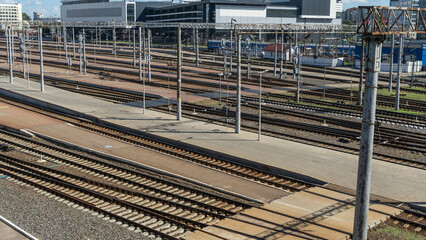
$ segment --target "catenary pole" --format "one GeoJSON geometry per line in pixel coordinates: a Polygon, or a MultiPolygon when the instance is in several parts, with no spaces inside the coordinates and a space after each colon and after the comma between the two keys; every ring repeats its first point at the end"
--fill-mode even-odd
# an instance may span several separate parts
{"type": "Polygon", "coordinates": [[[196,49],[196,67],[199,67],[199,37],[198,28],[196,28],[195,31],[195,46],[196,44],[195,49],[196,47],[195,51],[196,49]]]}
{"type": "Polygon", "coordinates": [[[149,29],[147,30],[148,38],[148,81],[151,82],[151,41],[152,43],[151,29],[149,29]]]}
{"type": "Polygon", "coordinates": [[[284,33],[282,33],[281,36],[281,45],[280,49],[281,53],[280,64],[280,79],[284,78],[283,77],[283,69],[284,53],[284,33]]]}
{"type": "MultiPolygon", "coordinates": [[[[178,27],[177,32],[177,120],[181,120],[181,107],[182,109],[181,102],[181,73],[182,63],[181,44],[181,27],[178,27]]],[[[150,34],[149,29],[148,31],[148,37],[150,34]]]]}
{"type": "Polygon", "coordinates": [[[139,55],[139,80],[142,80],[142,29],[143,28],[139,27],[139,55]]]}
{"type": "Polygon", "coordinates": [[[393,33],[391,36],[391,47],[390,64],[390,69],[389,80],[388,91],[392,91],[393,72],[393,68],[394,50],[394,46],[395,36],[393,33]]]}
{"type": "Polygon", "coordinates": [[[86,40],[85,31],[83,28],[83,40],[82,38],[83,44],[83,75],[86,75],[87,64],[86,51],[86,45],[85,47],[86,40]]]}
{"type": "Polygon", "coordinates": [[[9,29],[9,35],[10,41],[9,39],[10,48],[9,46],[10,56],[9,62],[10,78],[10,83],[12,83],[14,82],[13,75],[13,64],[14,60],[13,51],[14,46],[13,43],[13,26],[10,26],[9,29]]]}
{"type": "Polygon", "coordinates": [[[67,33],[65,23],[63,26],[63,45],[65,53],[65,58],[67,62],[68,60],[68,54],[67,39],[67,33]]]}
{"type": "Polygon", "coordinates": [[[75,60],[76,55],[75,57],[75,51],[76,53],[75,48],[75,30],[76,29],[72,28],[72,34],[73,48],[73,57],[75,60]]]}
{"type": "Polygon", "coordinates": [[[136,67],[136,29],[133,29],[133,67],[136,67]]]}
{"type": "Polygon", "coordinates": [[[238,40],[237,45],[237,50],[238,48],[237,55],[238,53],[237,62],[237,103],[236,108],[235,127],[235,131],[236,133],[240,133],[241,123],[241,50],[241,34],[238,34],[237,37],[238,40]]]}
{"type": "Polygon", "coordinates": [[[365,95],[363,112],[360,147],[357,184],[355,213],[353,235],[354,240],[367,240],[368,222],[368,217],[370,197],[371,172],[372,168],[372,162],[374,139],[375,118],[378,78],[378,74],[380,70],[381,60],[381,55],[383,36],[374,36],[367,39],[367,59],[365,91],[365,95]]]}
{"type": "Polygon", "coordinates": [[[400,34],[399,45],[399,50],[398,63],[397,82],[396,91],[395,106],[395,110],[399,110],[400,96],[400,83],[402,71],[402,63],[404,44],[403,36],[404,35],[400,34]]]}
{"type": "Polygon", "coordinates": [[[43,45],[42,36],[42,27],[39,27],[39,41],[40,59],[40,78],[41,88],[41,92],[43,92],[45,91],[44,82],[44,77],[43,60],[43,48],[42,43],[43,45]]]}
{"type": "Polygon", "coordinates": [[[274,52],[274,71],[273,75],[276,76],[277,74],[277,57],[278,53],[277,55],[278,45],[277,47],[278,41],[278,34],[279,33],[275,32],[275,37],[274,52]]]}
{"type": "Polygon", "coordinates": [[[363,36],[362,39],[362,45],[361,49],[360,64],[360,76],[359,85],[358,94],[357,105],[360,106],[362,105],[362,100],[363,96],[362,89],[363,82],[364,70],[364,63],[365,55],[364,57],[365,47],[365,40],[363,36]]]}

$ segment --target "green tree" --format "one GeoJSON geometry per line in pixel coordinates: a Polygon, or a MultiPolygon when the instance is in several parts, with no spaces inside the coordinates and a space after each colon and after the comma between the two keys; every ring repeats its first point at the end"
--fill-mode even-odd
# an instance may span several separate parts
{"type": "Polygon", "coordinates": [[[342,23],[342,24],[347,25],[354,25],[355,23],[348,19],[346,21],[345,19],[342,23]]]}
{"type": "Polygon", "coordinates": [[[25,13],[23,11],[22,15],[22,19],[25,20],[31,20],[29,16],[25,13]]]}

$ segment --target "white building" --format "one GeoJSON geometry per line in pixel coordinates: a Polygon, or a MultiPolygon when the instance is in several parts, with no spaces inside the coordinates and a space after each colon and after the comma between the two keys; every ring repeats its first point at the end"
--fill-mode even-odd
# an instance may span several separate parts
{"type": "Polygon", "coordinates": [[[14,29],[18,30],[22,29],[22,4],[20,3],[13,3],[11,4],[0,4],[0,26],[2,30],[5,30],[6,26],[11,24],[16,28],[14,29]]]}

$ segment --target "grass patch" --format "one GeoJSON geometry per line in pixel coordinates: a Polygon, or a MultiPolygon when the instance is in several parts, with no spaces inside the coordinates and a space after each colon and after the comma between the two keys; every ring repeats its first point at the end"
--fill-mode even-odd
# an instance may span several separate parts
{"type": "Polygon", "coordinates": [[[423,91],[426,92],[426,89],[425,88],[415,87],[409,88],[411,87],[402,87],[402,89],[405,89],[410,90],[410,89],[423,91]]]}
{"type": "Polygon", "coordinates": [[[426,240],[424,236],[414,233],[404,229],[402,229],[388,225],[384,225],[373,229],[369,232],[369,239],[374,240],[426,240]]]}
{"type": "Polygon", "coordinates": [[[393,108],[389,108],[377,106],[377,109],[389,111],[394,112],[409,114],[415,115],[419,115],[421,116],[426,115],[426,113],[420,112],[411,111],[405,110],[400,110],[402,109],[398,110],[398,111],[393,108]]]}
{"type": "MultiPolygon", "coordinates": [[[[401,98],[411,99],[415,100],[426,101],[426,95],[424,94],[406,93],[401,93],[401,98]]],[[[378,89],[378,93],[379,95],[388,96],[395,96],[396,92],[394,91],[389,92],[387,89],[378,89]]]]}

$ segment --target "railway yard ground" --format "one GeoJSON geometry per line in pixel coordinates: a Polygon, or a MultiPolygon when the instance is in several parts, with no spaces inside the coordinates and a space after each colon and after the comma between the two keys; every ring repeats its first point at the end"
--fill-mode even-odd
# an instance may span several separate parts
{"type": "MultiPolygon", "coordinates": [[[[13,84],[9,83],[8,65],[4,51],[0,53],[0,173],[0,216],[7,218],[40,239],[344,239],[351,238],[353,226],[362,108],[357,105],[357,71],[349,68],[330,69],[326,82],[320,69],[306,67],[306,77],[302,91],[302,103],[294,102],[295,90],[294,80],[289,77],[278,79],[266,73],[262,93],[262,140],[258,141],[258,125],[259,89],[257,75],[250,79],[244,76],[242,86],[242,133],[236,134],[234,130],[236,106],[236,76],[218,81],[222,59],[206,52],[199,68],[193,67],[193,54],[185,51],[182,83],[182,120],[176,120],[176,73],[171,50],[153,49],[152,81],[142,86],[137,67],[133,67],[129,49],[122,47],[117,57],[110,55],[108,47],[99,48],[88,44],[88,58],[87,75],[80,75],[78,65],[68,66],[60,49],[53,43],[46,43],[44,60],[45,92],[40,92],[40,73],[36,50],[31,57],[30,80],[22,79],[22,63],[18,57],[14,63],[15,75],[13,84]],[[145,111],[143,107],[143,86],[146,94],[145,111]]],[[[401,111],[392,111],[395,95],[384,90],[379,91],[372,177],[369,222],[371,239],[426,238],[426,147],[426,107],[424,82],[418,80],[413,88],[403,83],[401,111]]],[[[263,63],[253,64],[254,71],[265,69],[273,70],[270,62],[263,63]]],[[[380,75],[380,84],[385,88],[386,76],[380,75]]],[[[286,65],[284,72],[290,76],[292,68],[286,65]]]]}

